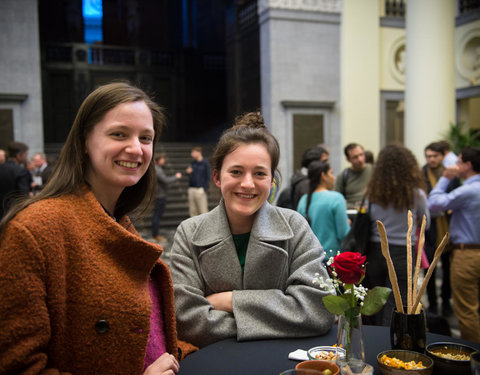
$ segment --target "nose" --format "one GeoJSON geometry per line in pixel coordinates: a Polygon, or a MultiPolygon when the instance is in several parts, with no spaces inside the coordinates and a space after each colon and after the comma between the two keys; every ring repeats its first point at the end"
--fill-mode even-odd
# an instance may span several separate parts
{"type": "Polygon", "coordinates": [[[142,154],[142,145],[139,139],[135,137],[136,138],[131,138],[128,142],[128,144],[125,151],[131,154],[140,155],[142,154]]]}
{"type": "Polygon", "coordinates": [[[244,188],[249,189],[254,188],[254,183],[252,175],[250,173],[246,173],[243,178],[241,183],[241,187],[244,188]]]}

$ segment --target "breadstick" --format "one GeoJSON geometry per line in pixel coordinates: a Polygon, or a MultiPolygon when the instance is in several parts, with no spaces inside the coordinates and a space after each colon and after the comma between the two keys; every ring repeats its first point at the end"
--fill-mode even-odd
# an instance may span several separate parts
{"type": "Polygon", "coordinates": [[[415,312],[413,313],[417,314],[420,314],[423,306],[422,303],[419,303],[415,312]]]}
{"type": "Polygon", "coordinates": [[[418,305],[430,278],[434,269],[440,258],[448,241],[449,235],[448,231],[444,236],[440,244],[436,250],[434,255],[434,259],[430,265],[419,292],[416,298],[416,299],[415,303],[413,307],[413,311],[416,311],[418,305]]]}
{"type": "Polygon", "coordinates": [[[407,313],[410,314],[413,300],[412,302],[412,252],[411,237],[413,225],[412,212],[408,209],[408,220],[407,243],[406,249],[407,253],[407,258],[406,256],[407,262],[407,313]]]}
{"type": "Polygon", "coordinates": [[[422,221],[421,228],[418,240],[418,245],[417,252],[415,269],[413,285],[413,298],[416,299],[417,295],[417,287],[420,265],[421,261],[421,257],[423,249],[425,236],[424,236],[426,224],[426,215],[424,215],[422,221]]]}
{"type": "Polygon", "coordinates": [[[392,285],[392,288],[396,305],[397,311],[401,313],[404,313],[401,296],[399,290],[398,283],[394,267],[390,255],[388,247],[388,241],[385,228],[381,221],[377,220],[377,226],[381,240],[381,247],[382,253],[386,260],[387,264],[390,281],[392,285]]]}

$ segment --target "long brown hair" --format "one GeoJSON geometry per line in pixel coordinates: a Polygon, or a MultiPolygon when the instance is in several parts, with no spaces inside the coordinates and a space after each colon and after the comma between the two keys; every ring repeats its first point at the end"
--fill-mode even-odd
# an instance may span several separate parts
{"type": "Polygon", "coordinates": [[[379,153],[370,181],[367,188],[367,195],[370,202],[378,204],[385,208],[390,204],[397,210],[408,209],[413,209],[415,205],[415,189],[426,189],[426,185],[420,169],[416,159],[412,152],[407,148],[400,145],[386,145],[379,153]]]}
{"type": "MultiPolygon", "coordinates": [[[[79,109],[70,131],[51,176],[48,182],[38,195],[19,202],[10,208],[0,223],[0,234],[8,222],[19,212],[33,203],[44,199],[58,197],[66,194],[77,193],[86,184],[85,177],[86,169],[89,159],[85,151],[85,141],[87,136],[104,117],[108,111],[123,103],[142,101],[149,107],[152,115],[155,134],[153,144],[154,150],[165,122],[165,118],[162,108],[155,103],[144,91],[126,82],[116,82],[101,86],[88,95],[81,105],[79,109]]],[[[155,169],[153,161],[151,160],[147,171],[137,184],[125,188],[118,199],[115,209],[114,216],[119,218],[139,207],[142,203],[151,201],[155,192],[155,169]]]]}

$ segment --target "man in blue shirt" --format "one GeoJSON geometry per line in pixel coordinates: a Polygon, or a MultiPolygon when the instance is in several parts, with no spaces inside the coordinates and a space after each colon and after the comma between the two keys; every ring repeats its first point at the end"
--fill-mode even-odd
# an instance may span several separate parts
{"type": "Polygon", "coordinates": [[[479,289],[480,281],[480,147],[466,147],[461,152],[458,159],[457,165],[447,167],[442,176],[428,198],[428,205],[430,210],[453,210],[450,222],[450,238],[454,248],[451,263],[451,281],[454,310],[459,322],[462,338],[474,342],[480,343],[479,289]],[[463,185],[448,193],[446,191],[448,184],[455,176],[465,180],[463,185]]]}
{"type": "Polygon", "coordinates": [[[189,211],[190,217],[191,217],[208,212],[208,204],[207,193],[211,176],[211,168],[209,163],[203,156],[201,147],[197,146],[192,148],[191,153],[193,160],[190,166],[186,169],[186,173],[190,175],[188,193],[189,211]]]}

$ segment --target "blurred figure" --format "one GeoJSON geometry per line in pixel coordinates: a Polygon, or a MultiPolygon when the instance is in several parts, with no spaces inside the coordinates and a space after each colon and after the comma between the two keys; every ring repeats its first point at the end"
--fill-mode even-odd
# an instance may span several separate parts
{"type": "Polygon", "coordinates": [[[28,147],[26,144],[19,142],[11,142],[8,147],[9,156],[6,162],[0,164],[0,219],[4,215],[12,203],[18,198],[28,196],[30,192],[30,188],[31,176],[29,172],[26,168],[26,164],[28,157],[28,147]]]}
{"type": "MultiPolygon", "coordinates": [[[[426,146],[424,152],[426,163],[423,167],[422,170],[427,187],[427,195],[431,192],[444,172],[445,168],[442,163],[444,158],[444,149],[439,142],[434,142],[426,146]]],[[[445,211],[435,211],[431,210],[431,227],[425,231],[425,252],[430,263],[433,261],[434,254],[446,232],[449,232],[449,214],[445,211]]],[[[451,292],[450,283],[450,253],[451,247],[448,245],[441,257],[442,277],[441,293],[442,301],[442,315],[446,316],[451,315],[452,311],[450,303],[451,292]]],[[[434,270],[427,286],[427,294],[429,303],[428,310],[434,314],[438,313],[436,285],[436,272],[438,265],[434,270]]],[[[453,178],[447,188],[447,193],[459,186],[460,182],[457,178],[453,178]]]]}
{"type": "Polygon", "coordinates": [[[442,140],[437,142],[440,147],[441,147],[444,157],[442,162],[445,168],[452,165],[454,166],[456,165],[458,160],[458,156],[452,151],[451,152],[450,144],[448,141],[442,140]]]}
{"type": "Polygon", "coordinates": [[[166,194],[167,194],[169,185],[182,177],[182,173],[178,172],[171,176],[167,176],[164,171],[163,168],[165,164],[165,154],[163,153],[156,154],[154,159],[157,184],[156,197],[152,217],[152,237],[159,242],[165,242],[166,238],[159,234],[160,223],[164,213],[166,205],[166,194]]]}
{"type": "Polygon", "coordinates": [[[277,206],[296,210],[301,197],[309,192],[308,167],[314,161],[328,161],[329,155],[328,151],[324,148],[320,146],[316,146],[305,150],[302,156],[301,168],[294,173],[290,181],[290,185],[281,192],[277,202],[277,206]]]}
{"type": "Polygon", "coordinates": [[[6,160],[6,151],[2,149],[0,149],[0,164],[4,163],[6,160]]]}
{"type": "Polygon", "coordinates": [[[38,152],[33,156],[32,161],[33,167],[34,167],[32,175],[33,177],[33,191],[35,194],[42,190],[44,186],[48,181],[53,170],[54,166],[48,163],[45,153],[38,152]]]}
{"type": "Polygon", "coordinates": [[[186,173],[190,175],[189,180],[188,195],[189,211],[190,217],[208,212],[208,198],[207,194],[211,176],[211,168],[209,162],[203,156],[201,146],[192,147],[191,156],[193,160],[190,166],[186,168],[186,173]]]}
{"type": "Polygon", "coordinates": [[[374,155],[371,151],[367,150],[363,153],[365,153],[365,162],[368,164],[374,164],[374,155]]]}
{"type": "MultiPolygon", "coordinates": [[[[425,214],[427,229],[430,224],[430,215],[427,205],[424,180],[416,159],[412,152],[403,146],[395,145],[390,145],[383,148],[379,153],[372,176],[367,188],[367,198],[370,204],[371,236],[366,253],[368,265],[365,280],[365,287],[370,289],[376,286],[384,286],[391,287],[386,261],[382,254],[379,234],[376,220],[381,220],[385,227],[388,239],[390,253],[395,269],[402,300],[406,305],[407,297],[407,275],[406,236],[408,229],[408,210],[412,211],[413,219],[412,244],[416,243],[415,235],[417,226],[425,214]]],[[[384,307],[378,314],[373,316],[372,323],[379,325],[390,325],[392,312],[395,305],[392,293],[384,307]]],[[[414,252],[412,246],[412,257],[414,252]]]]}
{"type": "Polygon", "coordinates": [[[372,174],[372,165],[366,163],[365,153],[363,147],[356,143],[349,143],[344,149],[344,153],[347,160],[351,165],[350,167],[343,170],[337,177],[335,185],[335,190],[343,195],[347,203],[347,209],[356,209],[360,204],[365,193],[365,190],[372,174]]]}
{"type": "Polygon", "coordinates": [[[479,313],[480,273],[480,232],[479,228],[480,218],[480,147],[467,147],[461,150],[456,166],[447,167],[428,198],[428,205],[431,210],[453,210],[450,222],[450,238],[453,248],[450,273],[454,312],[459,321],[459,326],[462,338],[474,342],[480,343],[480,317],[479,313]],[[447,189],[450,183],[455,177],[464,179],[463,185],[448,193],[447,189]]]}
{"type": "Polygon", "coordinates": [[[331,168],[328,162],[323,162],[315,161],[309,164],[308,173],[308,177],[310,185],[308,194],[303,195],[299,202],[297,210],[300,213],[306,218],[315,234],[324,248],[325,254],[324,262],[327,262],[329,258],[336,255],[337,251],[341,251],[341,242],[347,235],[350,229],[346,212],[346,207],[345,200],[341,194],[335,191],[330,191],[334,188],[335,177],[331,168]]]}

